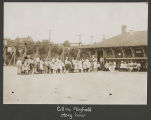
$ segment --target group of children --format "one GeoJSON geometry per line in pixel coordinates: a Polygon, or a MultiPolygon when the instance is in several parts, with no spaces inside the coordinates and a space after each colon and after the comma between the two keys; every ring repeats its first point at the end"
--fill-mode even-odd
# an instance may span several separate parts
{"type": "Polygon", "coordinates": [[[131,62],[121,61],[121,63],[119,65],[118,69],[115,61],[111,62],[108,62],[108,60],[105,64],[105,70],[114,71],[115,71],[116,67],[119,71],[131,71],[129,72],[136,71],[140,71],[141,67],[141,63],[140,62],[136,62],[130,61],[131,62]]]}
{"type": "Polygon", "coordinates": [[[120,69],[124,71],[130,71],[131,72],[135,70],[136,71],[140,71],[141,65],[139,62],[132,62],[132,61],[128,63],[123,61],[121,61],[120,69]]]}
{"type": "Polygon", "coordinates": [[[62,60],[58,58],[46,59],[45,60],[39,57],[38,56],[33,59],[28,55],[24,60],[18,59],[17,64],[17,69],[18,67],[17,73],[20,74],[44,74],[48,73],[53,74],[63,73],[84,72],[95,72],[99,70],[108,71],[113,71],[117,70],[122,71],[131,71],[129,72],[136,71],[140,71],[141,67],[142,69],[142,65],[140,62],[136,62],[130,61],[131,62],[121,61],[120,64],[115,61],[106,61],[104,64],[104,61],[101,57],[99,61],[98,61],[96,57],[93,56],[92,58],[82,59],[77,60],[77,59],[65,57],[67,58],[63,61],[62,60]]]}
{"type": "Polygon", "coordinates": [[[24,60],[18,59],[17,64],[18,72],[16,73],[21,74],[44,74],[48,73],[55,74],[60,73],[77,72],[86,72],[97,71],[99,69],[100,65],[96,58],[92,58],[94,59],[90,61],[87,57],[87,59],[79,59],[79,60],[72,58],[69,59],[67,56],[63,62],[61,59],[57,58],[47,59],[43,60],[42,58],[38,57],[31,59],[30,56],[27,56],[24,60]]]}

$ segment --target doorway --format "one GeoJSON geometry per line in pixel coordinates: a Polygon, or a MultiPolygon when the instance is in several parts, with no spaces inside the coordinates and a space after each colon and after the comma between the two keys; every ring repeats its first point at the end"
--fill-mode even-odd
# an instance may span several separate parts
{"type": "Polygon", "coordinates": [[[97,55],[97,61],[100,61],[101,56],[103,59],[103,51],[99,50],[101,51],[96,51],[98,52],[97,55]]]}

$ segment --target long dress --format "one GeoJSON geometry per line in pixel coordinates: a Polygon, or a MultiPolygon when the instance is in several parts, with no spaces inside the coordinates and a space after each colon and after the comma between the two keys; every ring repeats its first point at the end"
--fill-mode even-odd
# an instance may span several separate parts
{"type": "Polygon", "coordinates": [[[17,66],[18,70],[17,68],[17,73],[20,74],[21,72],[22,63],[21,60],[18,60],[17,62],[17,66]]]}
{"type": "Polygon", "coordinates": [[[40,70],[44,70],[44,66],[43,65],[44,63],[41,59],[40,64],[40,70]]]}
{"type": "Polygon", "coordinates": [[[83,71],[82,65],[82,61],[78,61],[78,69],[81,71],[83,71]]]}

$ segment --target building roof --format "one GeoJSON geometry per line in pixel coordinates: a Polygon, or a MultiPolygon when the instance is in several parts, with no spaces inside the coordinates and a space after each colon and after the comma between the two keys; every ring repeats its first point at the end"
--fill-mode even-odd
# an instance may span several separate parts
{"type": "Polygon", "coordinates": [[[147,46],[147,31],[134,31],[136,32],[131,32],[121,33],[121,34],[110,38],[94,44],[82,46],[82,48],[93,48],[108,47],[121,47],[136,46],[147,46]]]}

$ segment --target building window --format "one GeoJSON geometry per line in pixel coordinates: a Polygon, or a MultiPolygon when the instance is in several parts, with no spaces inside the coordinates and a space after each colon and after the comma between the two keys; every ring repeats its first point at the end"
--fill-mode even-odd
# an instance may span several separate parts
{"type": "Polygon", "coordinates": [[[132,51],[130,49],[126,49],[125,52],[125,56],[128,58],[132,57],[132,51]]]}
{"type": "Polygon", "coordinates": [[[141,49],[135,49],[135,56],[138,57],[143,57],[144,55],[143,54],[143,50],[141,49]]]}
{"type": "Polygon", "coordinates": [[[107,56],[108,58],[112,58],[113,57],[112,52],[111,50],[107,50],[107,56]]]}

